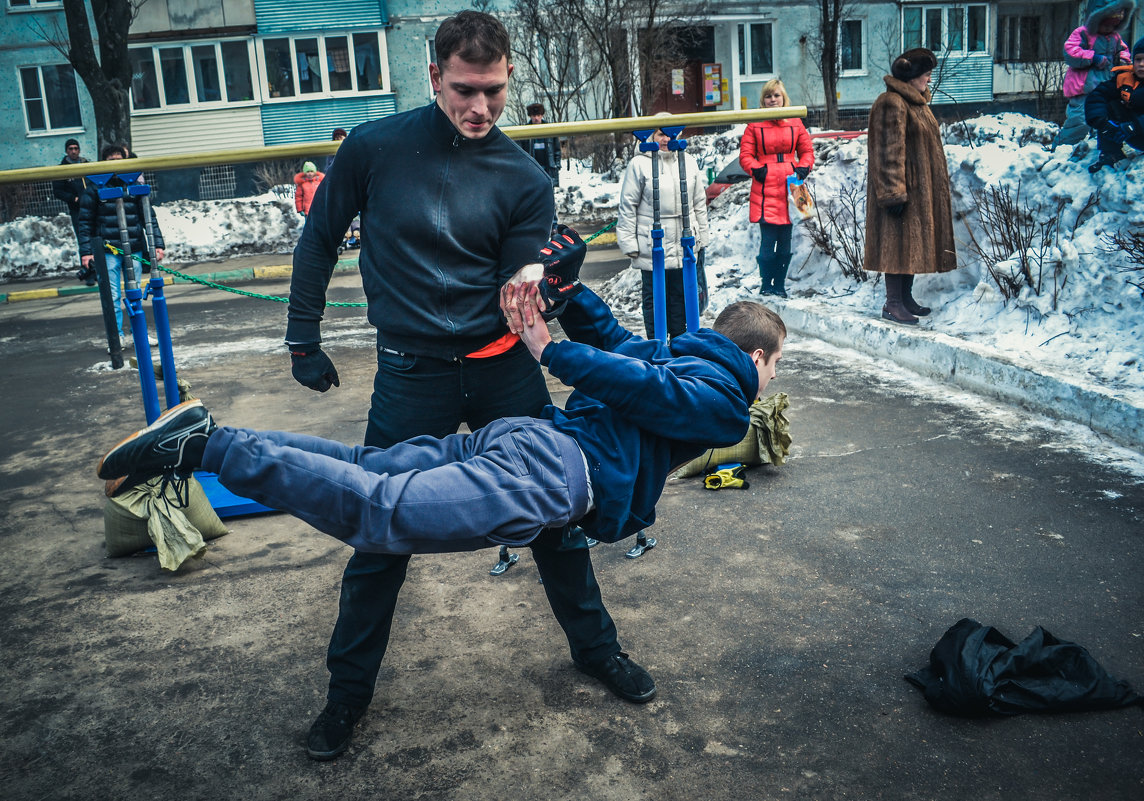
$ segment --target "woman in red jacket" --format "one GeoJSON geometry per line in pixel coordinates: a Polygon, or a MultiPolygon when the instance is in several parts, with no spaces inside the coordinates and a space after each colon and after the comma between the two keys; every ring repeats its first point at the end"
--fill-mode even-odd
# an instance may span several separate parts
{"type": "MultiPolygon", "coordinates": [[[[761,242],[758,261],[762,283],[761,294],[786,297],[785,280],[791,257],[791,237],[792,225],[788,208],[788,176],[795,173],[801,181],[805,179],[814,163],[813,146],[801,119],[785,118],[749,123],[741,139],[739,161],[744,170],[753,177],[750,196],[750,222],[760,224],[761,242]]],[[[761,103],[764,108],[776,108],[790,105],[789,97],[781,80],[773,78],[764,85],[761,95],[761,103]]]]}

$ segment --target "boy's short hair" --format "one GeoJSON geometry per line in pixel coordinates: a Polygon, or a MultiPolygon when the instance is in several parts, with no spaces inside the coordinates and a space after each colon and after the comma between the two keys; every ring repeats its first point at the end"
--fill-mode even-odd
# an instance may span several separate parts
{"type": "Polygon", "coordinates": [[[454,55],[467,62],[488,66],[510,55],[511,45],[509,34],[501,22],[489,14],[472,10],[465,10],[445,20],[436,31],[434,43],[435,53],[438,66],[454,55]]]}
{"type": "Polygon", "coordinates": [[[713,330],[724,335],[748,354],[760,349],[768,359],[778,350],[787,333],[786,327],[780,316],[768,307],[754,301],[738,301],[728,306],[719,314],[714,323],[713,330]]]}
{"type": "Polygon", "coordinates": [[[108,160],[109,156],[118,153],[127,159],[128,153],[126,148],[124,145],[117,143],[107,143],[101,148],[100,155],[100,160],[104,161],[108,160]]]}

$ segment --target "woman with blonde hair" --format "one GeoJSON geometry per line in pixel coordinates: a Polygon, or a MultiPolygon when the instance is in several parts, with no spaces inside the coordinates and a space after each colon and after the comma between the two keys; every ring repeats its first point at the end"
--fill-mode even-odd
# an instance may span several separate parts
{"type": "MultiPolygon", "coordinates": [[[[741,139],[739,161],[744,170],[752,176],[750,199],[750,222],[759,223],[761,239],[758,261],[762,283],[761,294],[786,297],[785,280],[791,257],[792,222],[789,215],[787,177],[793,174],[804,181],[814,163],[813,148],[810,137],[802,121],[796,118],[779,118],[749,123],[741,139]]],[[[776,78],[764,84],[759,101],[764,109],[790,106],[790,100],[782,81],[776,78]]]]}

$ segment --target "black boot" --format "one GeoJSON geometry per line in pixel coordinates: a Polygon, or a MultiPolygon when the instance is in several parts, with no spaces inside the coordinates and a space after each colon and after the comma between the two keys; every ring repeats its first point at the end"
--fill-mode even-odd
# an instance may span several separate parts
{"type": "Polygon", "coordinates": [[[887,273],[884,277],[886,292],[886,302],[882,311],[882,318],[895,322],[913,325],[918,324],[918,318],[908,311],[902,301],[902,288],[904,275],[887,273]]]}
{"type": "Polygon", "coordinates": [[[773,280],[773,294],[786,299],[788,296],[785,286],[785,280],[791,259],[790,255],[780,258],[776,258],[774,263],[773,280]]]}
{"type": "Polygon", "coordinates": [[[910,313],[919,317],[930,315],[932,308],[923,306],[916,302],[912,295],[912,288],[914,281],[914,275],[903,275],[902,302],[904,306],[910,313]]]}
{"type": "Polygon", "coordinates": [[[760,295],[771,295],[776,294],[773,286],[774,278],[774,270],[773,259],[760,254],[756,259],[759,269],[761,280],[760,295]]]}

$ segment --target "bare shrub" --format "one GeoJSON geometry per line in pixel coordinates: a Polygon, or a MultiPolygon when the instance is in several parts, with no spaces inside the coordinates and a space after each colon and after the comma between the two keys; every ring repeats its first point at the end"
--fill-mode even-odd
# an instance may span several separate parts
{"type": "Polygon", "coordinates": [[[856,281],[867,281],[870,275],[864,270],[865,219],[866,193],[864,185],[854,185],[841,188],[838,196],[825,203],[821,203],[811,190],[815,203],[815,218],[807,222],[807,232],[813,245],[840,265],[844,275],[856,281]]]}
{"type": "Polygon", "coordinates": [[[256,190],[262,193],[270,191],[283,198],[289,197],[292,191],[294,176],[297,171],[295,161],[286,159],[260,162],[253,171],[253,177],[256,190]]]}
{"type": "MultiPolygon", "coordinates": [[[[1067,281],[1059,254],[1060,221],[1068,200],[1058,199],[1054,208],[1047,210],[1039,205],[1034,206],[1021,197],[1021,185],[1019,180],[1015,187],[1008,185],[986,187],[971,192],[975,210],[981,223],[983,236],[980,240],[968,225],[969,250],[979,258],[1006,301],[1017,297],[1026,286],[1038,297],[1046,288],[1046,280],[1051,280],[1052,309],[1056,310],[1059,294],[1067,281]]],[[[1095,200],[1092,196],[1085,208],[1095,200]]]]}
{"type": "MultiPolygon", "coordinates": [[[[1129,266],[1121,268],[1120,272],[1137,274],[1144,273],[1144,232],[1120,230],[1112,234],[1105,234],[1103,238],[1103,245],[1101,249],[1108,253],[1113,254],[1123,253],[1128,258],[1129,266]]],[[[1137,281],[1130,278],[1126,281],[1141,290],[1144,297],[1144,277],[1137,281]]]]}
{"type": "Polygon", "coordinates": [[[7,222],[13,220],[22,215],[32,199],[30,186],[26,184],[6,184],[0,186],[0,222],[7,222]]]}

